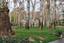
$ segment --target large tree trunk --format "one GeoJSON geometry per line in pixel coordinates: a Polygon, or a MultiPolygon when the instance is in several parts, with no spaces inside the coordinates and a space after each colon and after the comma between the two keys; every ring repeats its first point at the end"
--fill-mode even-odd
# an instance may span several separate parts
{"type": "Polygon", "coordinates": [[[7,36],[11,35],[12,29],[11,30],[11,25],[9,20],[9,16],[8,15],[9,11],[7,7],[2,7],[4,8],[0,8],[0,36],[7,36]]]}

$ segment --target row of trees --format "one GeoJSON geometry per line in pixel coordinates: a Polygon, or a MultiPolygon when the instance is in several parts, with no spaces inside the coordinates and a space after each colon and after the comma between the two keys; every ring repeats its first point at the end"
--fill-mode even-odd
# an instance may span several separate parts
{"type": "MultiPolygon", "coordinates": [[[[17,22],[20,25],[24,23],[27,29],[28,28],[29,29],[29,27],[35,25],[39,26],[42,30],[43,26],[49,26],[49,25],[54,25],[55,26],[57,21],[60,18],[59,16],[61,15],[59,15],[57,13],[58,12],[58,9],[57,8],[58,6],[56,5],[57,0],[39,0],[37,1],[37,0],[22,0],[23,1],[15,0],[13,2],[15,6],[17,6],[17,7],[15,7],[15,10],[11,12],[12,14],[11,15],[15,15],[16,17],[14,18],[16,23],[17,22]],[[37,7],[39,7],[38,9],[38,11],[35,10],[37,7]],[[18,2],[19,6],[16,5],[18,2]],[[39,6],[36,6],[37,4],[39,4],[39,6]],[[27,5],[25,6],[25,5],[27,5]],[[33,5],[31,6],[31,5],[33,5]],[[39,7],[40,6],[40,7],[39,7]],[[31,10],[32,9],[32,10],[31,10]],[[22,22],[23,21],[23,22],[22,22]]],[[[13,19],[13,17],[12,18],[13,19]]],[[[13,20],[14,21],[14,20],[13,20]]]]}

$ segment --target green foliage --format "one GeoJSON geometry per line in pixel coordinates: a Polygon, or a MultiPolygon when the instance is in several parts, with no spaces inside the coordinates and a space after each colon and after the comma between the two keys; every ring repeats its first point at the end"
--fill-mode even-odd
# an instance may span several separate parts
{"type": "Polygon", "coordinates": [[[50,30],[46,27],[44,27],[43,30],[39,30],[39,28],[30,28],[29,30],[25,29],[18,29],[20,28],[16,29],[16,37],[18,38],[22,38],[22,39],[30,36],[34,36],[35,42],[33,43],[39,43],[40,41],[41,40],[36,37],[43,37],[44,38],[43,43],[47,43],[54,40],[58,39],[58,37],[52,33],[56,32],[55,31],[55,30],[48,31],[50,30]]]}
{"type": "MultiPolygon", "coordinates": [[[[15,31],[16,31],[16,36],[14,37],[9,38],[4,40],[4,42],[9,41],[7,42],[14,43],[24,43],[29,41],[25,39],[29,39],[27,38],[32,37],[35,41],[31,43],[40,43],[41,40],[43,43],[47,43],[51,41],[57,40],[59,38],[54,34],[52,34],[58,32],[58,31],[62,32],[60,31],[64,32],[63,29],[59,28],[49,30],[47,27],[44,27],[43,30],[41,30],[38,28],[37,27],[31,28],[28,30],[22,27],[17,27],[15,31]],[[43,38],[43,39],[42,41],[39,37],[43,38]]],[[[3,41],[0,37],[0,43],[3,43],[3,41]]]]}

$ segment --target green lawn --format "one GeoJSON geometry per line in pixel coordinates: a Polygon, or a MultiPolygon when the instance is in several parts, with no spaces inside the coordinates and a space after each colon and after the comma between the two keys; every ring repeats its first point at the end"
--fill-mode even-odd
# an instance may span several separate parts
{"type": "Polygon", "coordinates": [[[35,41],[32,43],[40,43],[41,40],[43,40],[43,43],[47,43],[51,41],[53,41],[57,39],[59,38],[54,34],[53,33],[64,30],[62,29],[60,29],[56,28],[58,29],[53,29],[49,30],[48,28],[44,28],[41,30],[38,28],[31,28],[28,30],[24,28],[18,28],[14,31],[16,31],[16,37],[19,39],[24,39],[28,37],[32,37],[35,41]],[[41,38],[41,39],[40,40],[40,38],[41,38]]]}

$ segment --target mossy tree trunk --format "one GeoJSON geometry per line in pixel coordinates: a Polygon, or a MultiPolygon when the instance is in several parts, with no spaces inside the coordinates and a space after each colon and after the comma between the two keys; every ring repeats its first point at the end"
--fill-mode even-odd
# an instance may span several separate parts
{"type": "Polygon", "coordinates": [[[9,10],[7,6],[7,2],[4,2],[7,0],[0,0],[1,1],[3,2],[0,2],[0,37],[3,37],[11,35],[11,31],[12,32],[10,21],[9,18],[8,14],[9,16],[9,10]]]}
{"type": "Polygon", "coordinates": [[[9,12],[8,8],[0,8],[3,10],[0,10],[0,36],[6,36],[10,35],[12,31],[10,22],[8,14],[9,12]]]}

